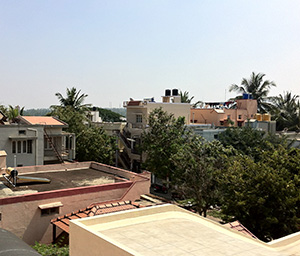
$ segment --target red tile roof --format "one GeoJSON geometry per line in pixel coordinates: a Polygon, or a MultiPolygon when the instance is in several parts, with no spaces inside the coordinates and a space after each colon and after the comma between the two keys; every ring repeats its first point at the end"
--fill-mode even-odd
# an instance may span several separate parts
{"type": "Polygon", "coordinates": [[[67,124],[53,117],[49,116],[22,116],[21,118],[26,122],[29,124],[35,125],[38,124],[55,126],[56,125],[60,126],[64,126],[67,124]]]}
{"type": "Polygon", "coordinates": [[[241,232],[246,235],[251,236],[253,238],[257,239],[257,237],[252,233],[244,226],[237,220],[236,221],[225,224],[223,225],[225,226],[235,230],[241,232]]]}
{"type": "Polygon", "coordinates": [[[84,209],[82,209],[51,220],[52,221],[50,222],[69,234],[69,226],[70,220],[99,215],[109,213],[121,211],[138,208],[142,207],[144,207],[136,203],[129,201],[120,201],[122,202],[118,202],[106,204],[94,204],[84,209]]]}
{"type": "Polygon", "coordinates": [[[139,106],[141,102],[142,101],[129,101],[127,105],[128,106],[139,106]]]}

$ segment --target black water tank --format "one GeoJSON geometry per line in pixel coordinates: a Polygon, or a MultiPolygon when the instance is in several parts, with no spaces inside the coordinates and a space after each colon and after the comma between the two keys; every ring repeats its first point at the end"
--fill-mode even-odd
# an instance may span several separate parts
{"type": "Polygon", "coordinates": [[[166,89],[165,92],[165,96],[171,96],[171,90],[170,89],[166,89]]]}
{"type": "Polygon", "coordinates": [[[172,92],[172,96],[178,96],[178,89],[173,89],[172,92]]]}

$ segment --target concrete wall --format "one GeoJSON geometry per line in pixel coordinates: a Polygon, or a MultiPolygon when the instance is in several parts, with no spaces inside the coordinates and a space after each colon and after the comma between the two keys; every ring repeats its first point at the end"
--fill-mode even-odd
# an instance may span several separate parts
{"type": "Polygon", "coordinates": [[[41,126],[20,125],[16,124],[12,124],[10,125],[6,125],[0,126],[0,150],[5,150],[7,154],[7,159],[6,159],[8,167],[14,167],[14,155],[16,155],[17,165],[29,166],[34,165],[38,165],[43,164],[44,152],[44,138],[43,127],[41,126]],[[32,140],[32,153],[18,153],[12,154],[12,143],[13,139],[15,141],[19,141],[32,140]],[[19,131],[24,131],[25,129],[26,135],[19,134],[19,131]]]}
{"type": "Polygon", "coordinates": [[[39,193],[0,199],[0,213],[2,214],[2,218],[0,222],[0,227],[10,231],[27,243],[32,245],[37,241],[44,243],[48,243],[52,242],[52,228],[50,224],[50,220],[57,217],[86,207],[90,204],[94,203],[120,199],[131,185],[131,182],[126,182],[124,183],[119,183],[87,187],[83,189],[77,188],[58,191],[43,192],[39,193]],[[59,209],[59,214],[55,214],[46,216],[41,216],[41,211],[38,206],[41,205],[46,204],[60,202],[64,205],[59,209]]]}
{"type": "Polygon", "coordinates": [[[220,121],[229,119],[234,122],[233,126],[238,126],[238,121],[243,121],[242,125],[244,126],[244,122],[248,119],[254,118],[254,117],[257,112],[257,100],[248,100],[242,99],[237,101],[237,109],[217,109],[209,108],[195,109],[191,109],[191,123],[213,124],[216,126],[232,126],[225,123],[221,125],[220,121]]]}
{"type": "Polygon", "coordinates": [[[93,168],[106,172],[111,175],[117,175],[125,180],[119,183],[108,184],[93,186],[57,190],[4,198],[0,198],[0,210],[1,216],[0,227],[8,230],[24,240],[27,244],[34,244],[35,241],[40,241],[44,243],[48,243],[52,242],[52,228],[50,224],[50,220],[57,217],[86,207],[93,203],[98,203],[107,201],[124,200],[136,200],[143,194],[149,193],[150,187],[150,173],[146,172],[142,174],[137,174],[114,167],[93,162],[83,162],[85,163],[62,164],[43,166],[23,167],[17,168],[20,173],[43,172],[51,170],[53,171],[67,169],[93,168]],[[58,202],[62,203],[63,207],[60,207],[59,214],[55,214],[47,216],[41,216],[41,211],[38,206],[58,202]]]}
{"type": "Polygon", "coordinates": [[[86,230],[84,226],[80,227],[80,223],[76,225],[70,222],[70,252],[69,250],[70,256],[94,255],[101,256],[109,256],[107,255],[116,256],[130,256],[135,255],[123,249],[117,243],[111,242],[106,239],[101,239],[101,235],[91,231],[86,230]]]}
{"type": "Polygon", "coordinates": [[[143,118],[143,120],[142,124],[146,126],[148,116],[154,109],[162,107],[161,108],[166,112],[174,114],[174,118],[183,117],[185,118],[185,123],[188,124],[190,123],[190,104],[186,103],[169,103],[149,102],[140,102],[142,103],[138,106],[127,106],[127,122],[132,124],[134,126],[131,128],[142,128],[142,125],[141,127],[137,127],[135,126],[140,124],[136,123],[136,116],[137,114],[141,114],[143,118]]]}

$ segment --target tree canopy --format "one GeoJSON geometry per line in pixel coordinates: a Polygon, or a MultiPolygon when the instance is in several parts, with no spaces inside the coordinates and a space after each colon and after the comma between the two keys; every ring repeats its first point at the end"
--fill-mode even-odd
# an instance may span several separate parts
{"type": "Polygon", "coordinates": [[[68,105],[64,106],[51,106],[51,112],[49,115],[56,116],[61,120],[65,122],[69,125],[67,129],[68,132],[75,133],[76,137],[76,159],[80,161],[95,161],[107,164],[111,164],[113,163],[115,147],[116,147],[114,140],[106,134],[103,128],[97,127],[91,124],[85,113],[79,105],[76,109],[73,105],[68,105]]]}
{"type": "Polygon", "coordinates": [[[147,157],[143,167],[152,172],[160,178],[173,177],[175,170],[174,164],[171,160],[172,156],[177,153],[179,147],[184,141],[187,138],[184,136],[186,132],[184,122],[184,118],[180,118],[176,119],[173,115],[166,112],[161,109],[163,108],[159,108],[153,110],[150,114],[148,120],[148,128],[143,132],[142,137],[142,149],[147,155],[147,157]]]}
{"type": "Polygon", "coordinates": [[[65,97],[60,93],[59,92],[55,94],[58,98],[59,102],[60,102],[61,106],[67,107],[68,106],[72,107],[74,110],[79,111],[83,111],[88,109],[86,108],[90,106],[90,104],[83,104],[85,99],[88,95],[83,93],[81,95],[81,90],[77,91],[78,90],[74,87],[70,88],[67,88],[66,95],[66,97],[65,97]]]}
{"type": "Polygon", "coordinates": [[[205,216],[210,208],[216,205],[220,206],[224,222],[238,220],[259,238],[265,241],[281,237],[300,230],[300,150],[295,148],[289,148],[284,138],[275,137],[249,127],[239,128],[229,128],[220,137],[220,141],[207,142],[201,137],[193,136],[185,131],[184,122],[157,108],[149,115],[149,127],[143,134],[143,149],[148,155],[144,166],[156,175],[162,178],[170,177],[171,184],[184,198],[192,201],[197,212],[205,216]]]}
{"type": "Polygon", "coordinates": [[[264,113],[269,109],[270,105],[268,101],[268,97],[267,97],[271,88],[276,86],[276,84],[272,81],[267,80],[263,81],[265,74],[261,73],[255,74],[253,71],[249,79],[243,78],[241,82],[241,86],[234,84],[231,85],[229,91],[235,91],[239,93],[248,93],[252,95],[253,99],[257,99],[258,108],[258,112],[260,113],[264,113]]]}
{"type": "Polygon", "coordinates": [[[272,118],[276,121],[276,130],[280,131],[285,129],[288,130],[295,131],[299,131],[300,129],[300,106],[299,97],[298,95],[294,95],[293,96],[291,92],[284,92],[283,94],[279,94],[279,96],[272,97],[272,101],[273,105],[271,109],[272,118]]]}

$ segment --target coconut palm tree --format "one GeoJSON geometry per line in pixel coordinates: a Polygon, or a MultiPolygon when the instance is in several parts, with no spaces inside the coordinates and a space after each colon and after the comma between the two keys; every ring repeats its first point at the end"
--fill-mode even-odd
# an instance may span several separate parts
{"type": "Polygon", "coordinates": [[[65,107],[69,106],[73,108],[74,110],[78,111],[82,111],[87,110],[87,108],[91,105],[89,104],[83,104],[83,103],[85,99],[88,95],[83,93],[81,95],[81,90],[77,91],[78,90],[74,87],[70,88],[72,89],[67,88],[66,97],[63,97],[61,93],[57,93],[55,94],[58,98],[61,105],[61,106],[65,107]]]}
{"type": "Polygon", "coordinates": [[[299,97],[298,95],[294,95],[293,96],[291,92],[284,92],[284,95],[280,94],[279,96],[273,97],[272,98],[273,108],[272,106],[271,112],[273,119],[276,120],[276,129],[279,130],[287,129],[288,130],[299,130],[300,128],[300,108],[299,97]]]}
{"type": "Polygon", "coordinates": [[[8,120],[12,123],[16,123],[20,120],[18,120],[18,116],[23,115],[24,107],[20,109],[20,107],[18,106],[14,107],[10,105],[9,104],[9,108],[7,110],[7,114],[8,120]]]}
{"type": "MultiPolygon", "coordinates": [[[[180,91],[181,103],[191,103],[194,98],[194,96],[190,97],[189,96],[189,92],[185,91],[184,92],[180,91]]],[[[197,102],[192,104],[192,107],[195,108],[201,103],[202,103],[201,101],[197,101],[197,102]]]]}
{"type": "Polygon", "coordinates": [[[276,84],[272,81],[267,80],[263,81],[265,74],[261,73],[255,74],[253,71],[249,79],[243,78],[241,84],[241,86],[234,84],[231,85],[229,91],[235,91],[239,93],[247,93],[252,95],[253,99],[257,99],[258,111],[260,113],[265,113],[271,107],[269,98],[267,96],[269,93],[270,89],[272,86],[276,86],[276,84]]]}

